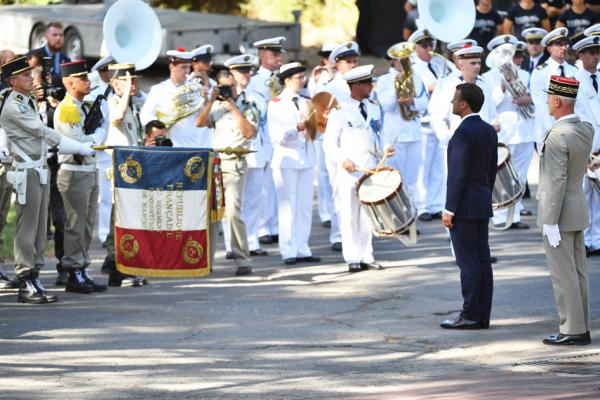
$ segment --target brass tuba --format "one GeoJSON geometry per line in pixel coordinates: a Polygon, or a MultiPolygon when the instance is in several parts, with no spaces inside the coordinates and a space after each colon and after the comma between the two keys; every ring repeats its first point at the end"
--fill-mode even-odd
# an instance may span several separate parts
{"type": "MultiPolygon", "coordinates": [[[[395,79],[395,86],[397,98],[399,102],[405,100],[410,99],[415,97],[416,93],[414,85],[410,56],[414,51],[416,47],[414,43],[406,42],[402,42],[394,45],[387,52],[388,57],[399,60],[402,66],[403,74],[395,79]]],[[[418,112],[414,111],[410,105],[400,105],[400,112],[403,119],[407,121],[412,121],[418,116],[418,112]]]]}

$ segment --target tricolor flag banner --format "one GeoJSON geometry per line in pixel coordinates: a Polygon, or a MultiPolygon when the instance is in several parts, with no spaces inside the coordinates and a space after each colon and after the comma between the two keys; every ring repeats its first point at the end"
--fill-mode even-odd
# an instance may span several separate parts
{"type": "Polygon", "coordinates": [[[213,153],[206,149],[188,149],[161,147],[115,147],[113,154],[115,220],[115,238],[116,260],[118,270],[126,274],[156,277],[189,277],[204,276],[210,274],[209,231],[214,199],[212,195],[213,153]]]}

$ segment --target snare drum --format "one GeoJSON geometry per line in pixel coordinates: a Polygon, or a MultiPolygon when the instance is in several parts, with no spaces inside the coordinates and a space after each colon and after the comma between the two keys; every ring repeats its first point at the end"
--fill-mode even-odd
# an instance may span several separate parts
{"type": "Polygon", "coordinates": [[[519,201],[525,192],[525,186],[520,181],[516,169],[512,163],[509,148],[505,145],[499,142],[498,147],[497,173],[492,194],[492,205],[494,210],[507,208],[513,205],[519,201]]]}
{"type": "Polygon", "coordinates": [[[370,174],[366,174],[359,179],[357,190],[359,201],[369,217],[372,223],[374,233],[378,236],[387,236],[398,235],[409,229],[416,219],[417,211],[403,187],[401,177],[399,171],[389,168],[383,168],[377,172],[370,174]]]}

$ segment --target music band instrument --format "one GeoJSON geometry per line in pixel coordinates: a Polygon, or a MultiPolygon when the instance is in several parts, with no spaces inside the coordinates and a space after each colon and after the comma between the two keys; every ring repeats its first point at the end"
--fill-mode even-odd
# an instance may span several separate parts
{"type": "MultiPolygon", "coordinates": [[[[405,42],[401,42],[393,46],[389,49],[387,54],[390,58],[399,60],[403,70],[402,75],[398,76],[395,81],[395,87],[397,99],[400,104],[403,101],[409,100],[414,98],[416,94],[413,78],[413,73],[411,65],[410,55],[415,51],[416,47],[415,43],[405,42]]],[[[405,121],[411,121],[415,119],[419,113],[413,110],[411,105],[405,105],[399,104],[401,116],[405,121]]]]}
{"type": "Polygon", "coordinates": [[[161,110],[157,110],[157,118],[166,125],[167,129],[178,122],[178,121],[196,113],[204,106],[205,102],[201,85],[195,82],[188,81],[176,89],[171,98],[173,109],[169,112],[161,110]]]}
{"type": "Polygon", "coordinates": [[[326,128],[330,111],[334,108],[338,108],[338,104],[337,101],[333,95],[327,92],[318,92],[307,104],[309,112],[306,122],[307,135],[307,139],[314,140],[316,137],[317,132],[324,133],[326,128]]]}
{"type": "Polygon", "coordinates": [[[457,41],[463,39],[469,35],[475,25],[476,13],[475,3],[471,0],[455,0],[451,1],[445,0],[417,0],[417,7],[419,11],[419,22],[423,28],[427,29],[434,37],[447,43],[457,41]]]}

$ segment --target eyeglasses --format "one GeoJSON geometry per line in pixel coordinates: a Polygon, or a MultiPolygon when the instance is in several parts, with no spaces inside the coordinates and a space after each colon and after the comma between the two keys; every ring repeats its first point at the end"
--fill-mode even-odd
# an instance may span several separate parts
{"type": "Polygon", "coordinates": [[[292,79],[296,79],[302,81],[306,80],[306,76],[304,75],[295,75],[297,76],[293,76],[292,79]]]}
{"type": "Polygon", "coordinates": [[[566,47],[566,48],[570,47],[569,43],[564,41],[558,41],[550,44],[550,46],[562,47],[566,47]]]}

